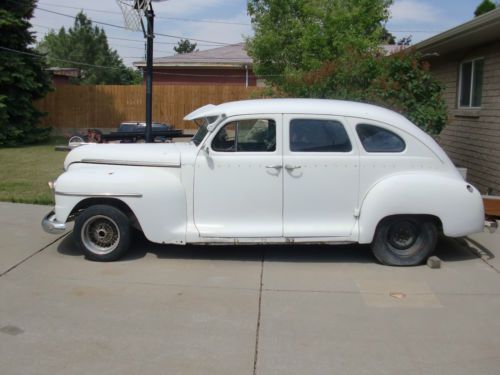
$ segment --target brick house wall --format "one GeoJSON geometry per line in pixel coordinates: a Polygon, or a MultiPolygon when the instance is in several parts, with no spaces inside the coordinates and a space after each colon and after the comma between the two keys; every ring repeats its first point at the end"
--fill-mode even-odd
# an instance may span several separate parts
{"type": "MultiPolygon", "coordinates": [[[[204,68],[202,67],[192,68],[170,67],[172,68],[153,67],[153,84],[185,85],[231,85],[246,86],[246,71],[244,68],[240,69],[228,68],[204,68]]],[[[248,86],[256,86],[258,81],[250,68],[248,74],[248,86]]]]}
{"type": "Polygon", "coordinates": [[[444,98],[448,107],[449,123],[439,136],[439,142],[452,160],[457,166],[467,168],[467,179],[479,189],[483,194],[490,192],[496,195],[500,195],[500,42],[442,56],[435,60],[431,61],[431,71],[434,75],[445,87],[444,98]],[[465,60],[474,58],[484,58],[484,65],[482,99],[481,109],[469,109],[459,108],[458,103],[459,77],[460,63],[465,60]]]}

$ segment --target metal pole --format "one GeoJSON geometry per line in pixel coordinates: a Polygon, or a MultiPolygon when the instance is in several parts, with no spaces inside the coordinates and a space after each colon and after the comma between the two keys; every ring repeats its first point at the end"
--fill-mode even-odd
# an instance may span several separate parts
{"type": "Polygon", "coordinates": [[[152,129],[152,92],[153,70],[153,50],[154,28],[154,13],[152,7],[146,11],[147,25],[147,36],[146,34],[147,41],[146,72],[146,118],[145,141],[149,143],[153,142],[152,129]]]}

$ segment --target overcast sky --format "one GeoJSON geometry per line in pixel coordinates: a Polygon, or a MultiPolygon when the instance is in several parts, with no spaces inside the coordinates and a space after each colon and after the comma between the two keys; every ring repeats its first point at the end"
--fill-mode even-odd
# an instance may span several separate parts
{"type": "MultiPolygon", "coordinates": [[[[251,35],[252,31],[246,11],[246,0],[170,0],[168,1],[155,3],[154,8],[157,16],[155,20],[155,31],[159,33],[214,42],[233,43],[242,41],[244,37],[251,35]],[[223,23],[203,22],[203,20],[224,22],[223,23]]],[[[392,16],[387,28],[398,38],[411,35],[414,43],[471,19],[474,11],[480,0],[442,0],[438,1],[422,0],[396,0],[391,8],[392,16]]],[[[123,25],[123,18],[115,0],[39,0],[35,16],[31,21],[39,39],[52,28],[58,30],[61,26],[70,27],[73,23],[73,19],[44,11],[43,9],[73,16],[81,9],[93,20],[119,25],[123,25]]],[[[100,25],[105,29],[110,46],[117,50],[127,65],[142,58],[144,54],[144,41],[141,33],[100,25]],[[136,41],[120,40],[120,38],[132,39],[136,41]]],[[[155,57],[174,55],[173,47],[178,39],[160,36],[155,39],[155,57]]],[[[197,43],[199,49],[215,48],[216,44],[201,41],[197,43]]]]}

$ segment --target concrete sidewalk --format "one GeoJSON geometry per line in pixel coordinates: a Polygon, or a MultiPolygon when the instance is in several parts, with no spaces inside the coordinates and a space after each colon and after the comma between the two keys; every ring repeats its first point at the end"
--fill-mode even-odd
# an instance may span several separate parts
{"type": "Polygon", "coordinates": [[[136,240],[133,251],[125,260],[113,263],[87,262],[75,249],[70,236],[48,245],[57,238],[43,233],[38,223],[50,207],[0,203],[0,274],[0,374],[7,374],[309,374],[498,374],[500,366],[500,234],[478,234],[467,240],[441,240],[437,253],[444,261],[443,268],[434,270],[427,267],[393,268],[376,264],[367,246],[172,247],[152,244],[142,238],[136,240]]]}

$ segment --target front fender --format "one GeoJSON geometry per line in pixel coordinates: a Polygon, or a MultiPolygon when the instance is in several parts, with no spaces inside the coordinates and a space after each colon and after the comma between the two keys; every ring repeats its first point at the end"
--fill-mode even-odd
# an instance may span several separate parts
{"type": "Polygon", "coordinates": [[[66,222],[71,212],[78,203],[85,199],[92,198],[110,198],[117,199],[125,203],[134,213],[146,237],[151,241],[161,243],[185,243],[186,223],[186,197],[185,190],[180,180],[180,168],[156,167],[121,166],[82,164],[74,164],[56,180],[56,217],[59,222],[66,222]]]}
{"type": "Polygon", "coordinates": [[[370,189],[362,201],[359,219],[359,243],[371,243],[378,223],[385,217],[400,214],[431,215],[439,218],[442,224],[444,235],[452,237],[459,237],[482,231],[484,223],[484,208],[480,193],[471,185],[460,179],[436,173],[410,173],[390,176],[379,181],[370,189]]]}

